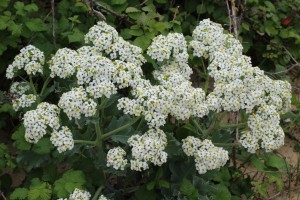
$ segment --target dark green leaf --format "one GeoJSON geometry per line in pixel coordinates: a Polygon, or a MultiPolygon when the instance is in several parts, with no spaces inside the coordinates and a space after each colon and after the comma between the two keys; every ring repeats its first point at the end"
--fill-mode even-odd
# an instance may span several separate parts
{"type": "Polygon", "coordinates": [[[27,199],[28,193],[28,189],[24,188],[16,188],[12,194],[11,192],[10,199],[13,200],[22,200],[27,199]]]}

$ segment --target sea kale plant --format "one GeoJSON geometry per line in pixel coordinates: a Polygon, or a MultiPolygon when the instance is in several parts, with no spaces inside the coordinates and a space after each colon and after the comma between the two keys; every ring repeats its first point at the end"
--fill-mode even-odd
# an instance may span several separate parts
{"type": "MultiPolygon", "coordinates": [[[[7,69],[6,78],[22,81],[13,83],[9,92],[13,95],[13,108],[20,113],[24,127],[24,138],[28,143],[37,144],[43,139],[50,140],[58,153],[59,161],[88,157],[92,158],[95,162],[89,165],[95,165],[94,170],[101,171],[103,179],[112,173],[122,177],[122,172],[131,173],[131,170],[141,173],[157,166],[162,167],[174,159],[178,161],[179,154],[193,164],[199,175],[229,165],[230,149],[222,147],[222,143],[214,143],[211,138],[218,126],[213,124],[228,123],[226,116],[233,113],[236,117],[241,116],[238,124],[233,124],[242,131],[229,143],[253,153],[260,149],[269,152],[277,149],[284,144],[284,133],[280,125],[280,114],[288,112],[291,101],[291,87],[288,82],[269,78],[257,67],[253,67],[250,58],[242,54],[243,47],[240,42],[230,34],[225,33],[221,25],[206,19],[200,22],[193,32],[192,37],[186,37],[180,33],[170,33],[156,36],[145,52],[120,37],[116,29],[102,21],[93,26],[85,36],[86,45],[78,49],[61,48],[50,59],[46,60],[42,51],[31,45],[24,48],[7,69]],[[191,79],[196,62],[209,75],[201,88],[194,85],[191,79]],[[189,124],[198,130],[192,134],[179,135],[176,129],[189,124]],[[146,77],[143,72],[148,65],[153,65],[152,77],[146,77]],[[211,115],[219,115],[217,122],[208,122],[211,115]],[[125,118],[126,123],[116,126],[116,123],[125,118]],[[174,154],[170,153],[173,147],[174,154]]],[[[60,182],[55,182],[54,190],[45,199],[55,198],[66,199],[90,199],[93,192],[93,199],[106,199],[105,194],[113,192],[104,181],[96,192],[95,186],[81,184],[68,187],[66,193],[57,188],[60,182]],[[104,195],[100,195],[101,190],[104,195]]],[[[160,188],[170,188],[169,183],[160,179],[158,183],[160,188]]],[[[174,198],[187,193],[182,185],[178,194],[172,194],[174,198]]],[[[155,187],[155,183],[147,187],[149,191],[155,187]]],[[[184,158],[179,162],[187,162],[184,158]]],[[[113,199],[113,194],[107,196],[113,199]]],[[[166,198],[167,194],[161,194],[166,198]]]]}

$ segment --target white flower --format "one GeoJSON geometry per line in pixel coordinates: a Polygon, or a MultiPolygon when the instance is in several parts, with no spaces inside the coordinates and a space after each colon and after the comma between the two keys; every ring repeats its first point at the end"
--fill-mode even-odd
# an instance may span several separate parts
{"type": "Polygon", "coordinates": [[[24,94],[19,97],[20,98],[14,99],[12,100],[13,108],[16,112],[17,111],[21,108],[29,107],[36,102],[37,96],[32,94],[30,94],[26,95],[24,94]]]}
{"type": "Polygon", "coordinates": [[[20,54],[17,55],[14,60],[12,64],[9,65],[6,71],[6,76],[8,79],[12,79],[19,70],[24,69],[28,75],[34,75],[38,73],[44,74],[43,73],[43,65],[45,61],[44,55],[45,54],[35,47],[31,45],[29,45],[20,50],[20,54]]]}
{"type": "Polygon", "coordinates": [[[62,126],[60,131],[54,129],[51,135],[50,140],[54,146],[56,146],[59,153],[66,152],[64,151],[70,150],[74,147],[74,143],[72,134],[69,128],[65,126],[62,126]]]}
{"type": "Polygon", "coordinates": [[[66,48],[61,48],[63,49],[59,49],[49,62],[49,69],[51,70],[51,74],[50,75],[52,78],[56,76],[60,77],[61,78],[66,78],[71,76],[75,73],[76,69],[76,67],[78,63],[77,59],[78,55],[76,51],[66,48]]]}
{"type": "Polygon", "coordinates": [[[210,140],[205,140],[201,141],[201,140],[192,136],[188,136],[187,138],[183,139],[183,143],[182,147],[185,154],[189,156],[193,156],[195,158],[196,168],[199,174],[203,174],[207,172],[207,170],[210,170],[219,168],[225,165],[228,159],[229,159],[228,154],[228,152],[219,147],[215,147],[210,140]]]}
{"type": "Polygon", "coordinates": [[[87,97],[87,94],[82,86],[77,88],[74,88],[70,91],[62,94],[62,95],[59,101],[58,106],[66,113],[69,118],[69,119],[76,118],[74,119],[79,119],[82,113],[85,117],[89,117],[95,115],[97,109],[97,105],[95,101],[87,97]]]}
{"type": "Polygon", "coordinates": [[[91,198],[91,194],[87,191],[78,189],[77,187],[69,197],[69,200],[89,200],[91,198]]]}
{"type": "Polygon", "coordinates": [[[123,158],[126,156],[126,152],[121,148],[119,147],[115,147],[117,148],[110,149],[107,154],[107,167],[108,167],[112,166],[114,169],[119,170],[124,170],[127,163],[127,160],[123,158]]]}
{"type": "Polygon", "coordinates": [[[60,126],[59,121],[59,116],[58,116],[60,111],[58,107],[55,105],[44,102],[38,105],[36,110],[32,110],[25,113],[24,116],[25,137],[26,141],[30,142],[31,143],[37,143],[47,132],[47,127],[51,128],[55,130],[59,129],[60,126]]]}
{"type": "Polygon", "coordinates": [[[30,85],[26,82],[13,82],[10,88],[10,92],[13,96],[14,98],[18,98],[22,95],[29,90],[30,90],[30,85]]]}
{"type": "Polygon", "coordinates": [[[131,136],[128,140],[128,144],[132,147],[132,154],[133,160],[131,160],[131,169],[134,170],[139,171],[143,170],[148,169],[148,162],[152,163],[155,165],[161,166],[163,163],[167,162],[167,153],[163,151],[167,145],[167,139],[165,134],[162,130],[158,129],[151,129],[142,135],[135,135],[131,136]]]}

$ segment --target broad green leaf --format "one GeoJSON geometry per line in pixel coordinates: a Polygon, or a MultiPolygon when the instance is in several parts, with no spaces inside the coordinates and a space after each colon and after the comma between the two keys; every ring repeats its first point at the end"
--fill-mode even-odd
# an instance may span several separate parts
{"type": "Polygon", "coordinates": [[[44,138],[40,139],[35,145],[34,143],[32,150],[37,153],[40,154],[46,154],[51,152],[51,151],[54,147],[49,138],[44,138]]]}
{"type": "Polygon", "coordinates": [[[282,158],[278,156],[274,155],[276,154],[271,154],[266,162],[266,165],[272,167],[279,169],[287,169],[288,166],[287,165],[286,161],[282,158]]]}
{"type": "Polygon", "coordinates": [[[154,190],[147,190],[146,186],[142,186],[144,187],[140,187],[135,193],[134,196],[134,200],[156,200],[157,198],[156,191],[154,190]]]}
{"type": "Polygon", "coordinates": [[[49,27],[40,19],[39,18],[35,18],[25,22],[25,24],[30,31],[34,32],[38,32],[48,30],[49,27]]]}
{"type": "Polygon", "coordinates": [[[142,12],[140,10],[134,7],[129,7],[124,11],[127,13],[131,13],[142,12]]]}
{"type": "Polygon", "coordinates": [[[138,46],[144,50],[146,50],[149,45],[150,45],[151,41],[151,40],[148,36],[142,35],[144,36],[140,36],[135,39],[133,43],[134,45],[138,46]]]}
{"type": "Polygon", "coordinates": [[[148,183],[146,187],[147,187],[147,190],[153,190],[156,184],[156,182],[154,181],[152,181],[148,183]]]}
{"type": "Polygon", "coordinates": [[[265,165],[264,162],[263,162],[255,155],[253,156],[252,156],[251,160],[251,164],[258,170],[264,170],[265,169],[265,165]]]}
{"type": "Polygon", "coordinates": [[[264,1],[264,4],[268,7],[269,11],[275,11],[276,9],[274,5],[272,5],[274,4],[269,1],[264,1]]]}
{"type": "Polygon", "coordinates": [[[14,3],[14,8],[17,10],[22,10],[24,7],[24,3],[20,1],[18,1],[14,3]]]}
{"type": "Polygon", "coordinates": [[[31,148],[31,144],[26,141],[24,137],[25,133],[25,128],[22,123],[22,125],[20,125],[16,131],[12,134],[12,139],[15,140],[14,145],[20,150],[29,150],[31,148]]]}
{"type": "Polygon", "coordinates": [[[78,29],[74,29],[74,32],[72,34],[68,35],[68,39],[70,43],[79,42],[83,41],[84,39],[84,34],[78,29]]]}
{"type": "Polygon", "coordinates": [[[37,12],[38,10],[38,6],[34,3],[32,3],[27,5],[24,7],[24,11],[25,10],[29,12],[37,12]]]}
{"type": "Polygon", "coordinates": [[[227,187],[226,186],[222,184],[219,184],[214,186],[215,190],[213,194],[214,199],[231,200],[231,194],[227,187]]]}
{"type": "Polygon", "coordinates": [[[10,33],[14,36],[18,36],[21,35],[22,30],[22,26],[21,24],[17,24],[13,22],[8,26],[8,30],[12,32],[10,33]]]}
{"type": "Polygon", "coordinates": [[[9,24],[8,25],[8,21],[10,20],[10,17],[9,16],[1,15],[0,16],[0,30],[3,30],[7,28],[9,24]]]}
{"type": "Polygon", "coordinates": [[[65,172],[63,176],[54,183],[54,190],[58,197],[61,198],[67,198],[70,194],[75,188],[82,188],[82,186],[86,183],[85,178],[85,177],[82,171],[78,171],[70,170],[66,172],[65,172]]]}
{"type": "Polygon", "coordinates": [[[8,7],[10,0],[1,0],[0,7],[0,11],[2,11],[6,9],[8,7]]]}
{"type": "Polygon", "coordinates": [[[126,0],[111,0],[112,5],[120,5],[126,3],[126,0]]]}
{"type": "Polygon", "coordinates": [[[23,200],[27,199],[28,193],[28,189],[24,188],[16,188],[13,192],[12,194],[11,192],[10,199],[13,200],[23,200]]]}
{"type": "Polygon", "coordinates": [[[264,26],[265,32],[270,36],[276,35],[278,32],[275,28],[273,23],[270,21],[265,21],[264,26]]]}
{"type": "Polygon", "coordinates": [[[50,200],[52,192],[51,187],[48,183],[44,182],[42,182],[38,179],[36,178],[31,181],[31,185],[28,194],[28,200],[50,200]]]}
{"type": "Polygon", "coordinates": [[[184,178],[180,185],[180,190],[184,196],[185,195],[188,198],[186,199],[193,200],[197,200],[199,198],[199,194],[197,190],[194,186],[192,182],[189,180],[185,178],[184,178]]]}
{"type": "Polygon", "coordinates": [[[144,34],[143,30],[141,29],[131,29],[127,32],[131,35],[136,36],[140,36],[144,34]]]}
{"type": "Polygon", "coordinates": [[[13,109],[12,105],[8,103],[4,103],[4,104],[0,106],[0,113],[9,113],[10,116],[15,117],[16,115],[16,113],[13,109]]]}
{"type": "Polygon", "coordinates": [[[170,188],[170,183],[168,181],[164,180],[159,180],[159,182],[158,183],[161,188],[170,188]]]}

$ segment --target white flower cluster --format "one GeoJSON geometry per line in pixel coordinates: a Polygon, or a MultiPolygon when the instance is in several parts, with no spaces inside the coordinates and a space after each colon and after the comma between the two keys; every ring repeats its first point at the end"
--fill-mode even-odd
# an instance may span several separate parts
{"type": "Polygon", "coordinates": [[[21,97],[12,100],[13,108],[16,112],[17,111],[21,108],[29,107],[36,102],[37,96],[32,94],[28,94],[28,95],[23,94],[22,96],[21,94],[21,97]]]}
{"type": "Polygon", "coordinates": [[[58,106],[66,113],[69,118],[69,119],[76,118],[74,119],[79,119],[82,113],[85,117],[89,117],[95,115],[97,108],[97,103],[93,100],[92,99],[87,97],[87,94],[82,86],[77,88],[72,88],[72,90],[68,92],[62,94],[62,95],[58,103],[58,106]]]}
{"type": "Polygon", "coordinates": [[[37,143],[47,132],[46,130],[48,126],[54,130],[58,130],[60,126],[59,121],[59,116],[58,116],[60,111],[58,107],[55,105],[44,102],[43,103],[38,104],[37,109],[29,111],[24,114],[25,140],[31,143],[37,143]]]}
{"type": "Polygon", "coordinates": [[[78,56],[76,51],[66,48],[61,48],[63,49],[59,49],[49,62],[49,69],[51,70],[51,74],[50,75],[52,78],[56,76],[60,77],[61,78],[66,78],[70,77],[75,73],[77,62],[77,56],[78,56]]]}
{"type": "MultiPolygon", "coordinates": [[[[91,194],[87,191],[76,188],[75,189],[72,194],[70,194],[69,198],[60,198],[56,200],[90,200],[91,196],[91,194]]],[[[100,200],[109,200],[103,195],[102,195],[97,199],[100,200]]]]}
{"type": "Polygon", "coordinates": [[[249,152],[254,153],[259,147],[263,148],[268,152],[277,149],[284,144],[284,133],[280,125],[280,117],[277,111],[275,106],[271,105],[263,105],[258,108],[257,112],[251,115],[248,120],[248,125],[252,132],[247,131],[241,136],[240,142],[249,152]]]}
{"type": "Polygon", "coordinates": [[[263,71],[256,67],[252,67],[251,61],[249,57],[242,55],[242,46],[237,39],[230,35],[223,33],[223,29],[219,24],[213,23],[208,19],[200,22],[199,26],[193,31],[193,41],[189,44],[193,49],[194,55],[200,57],[209,58],[210,63],[208,67],[209,75],[213,77],[215,81],[214,86],[214,90],[207,97],[206,104],[210,110],[219,112],[223,110],[228,111],[238,111],[244,108],[248,114],[253,113],[248,122],[251,132],[246,132],[241,141],[244,147],[248,148],[248,151],[253,152],[259,148],[259,144],[262,139],[261,147],[269,151],[278,148],[283,142],[282,130],[279,125],[279,119],[272,118],[268,119],[274,122],[262,127],[258,123],[253,123],[253,119],[262,115],[266,115],[270,107],[277,113],[284,113],[288,111],[291,103],[291,86],[287,81],[273,80],[266,76],[263,71]],[[271,136],[267,133],[278,130],[271,136]],[[275,137],[277,142],[274,143],[275,137]]]}
{"type": "Polygon", "coordinates": [[[142,55],[142,49],[129,43],[122,38],[118,36],[118,32],[112,27],[104,22],[98,22],[97,25],[93,26],[85,36],[85,39],[86,43],[91,42],[92,42],[95,47],[99,48],[99,50],[103,51],[110,56],[111,59],[118,59],[122,61],[129,62],[130,62],[138,66],[140,66],[146,61],[144,57],[142,55]]]}
{"type": "Polygon", "coordinates": [[[56,146],[59,153],[65,152],[65,151],[73,149],[74,145],[73,136],[69,128],[65,126],[63,126],[62,125],[61,130],[53,130],[53,132],[51,134],[50,140],[54,146],[56,146]]]}
{"type": "Polygon", "coordinates": [[[158,129],[149,129],[147,132],[142,135],[134,135],[129,138],[127,142],[132,148],[132,155],[133,159],[131,161],[131,169],[136,171],[140,171],[145,170],[149,168],[148,163],[149,162],[154,164],[160,166],[167,161],[167,153],[163,151],[167,145],[167,139],[165,134],[162,130],[158,129]]]}
{"type": "Polygon", "coordinates": [[[173,116],[177,119],[183,120],[188,119],[192,116],[198,117],[202,117],[208,113],[208,107],[204,104],[205,100],[205,94],[201,88],[193,88],[192,84],[189,80],[193,70],[188,65],[188,60],[187,45],[185,39],[182,34],[175,33],[171,33],[166,36],[161,35],[153,39],[153,41],[147,52],[152,58],[161,61],[165,61],[165,64],[160,67],[160,69],[153,72],[154,78],[161,84],[154,86],[147,81],[139,81],[135,88],[134,86],[132,92],[135,99],[123,98],[119,100],[118,108],[123,109],[125,113],[138,116],[142,114],[150,127],[158,128],[166,123],[166,119],[169,115],[173,116]]]}
{"type": "Polygon", "coordinates": [[[18,98],[22,95],[29,90],[30,90],[30,87],[28,83],[24,82],[13,82],[10,88],[10,92],[11,94],[14,98],[18,98]]]}
{"type": "Polygon", "coordinates": [[[90,200],[91,196],[91,194],[87,191],[78,189],[77,187],[73,192],[72,195],[71,193],[68,200],[90,200]]]}
{"type": "Polygon", "coordinates": [[[215,147],[212,143],[211,141],[206,139],[202,141],[199,139],[192,136],[188,136],[188,137],[182,140],[183,141],[183,145],[182,146],[183,150],[187,156],[192,156],[195,158],[196,168],[199,174],[203,174],[207,172],[207,170],[210,170],[219,168],[225,165],[228,159],[229,159],[228,154],[228,152],[219,147],[215,147]]]}
{"type": "Polygon", "coordinates": [[[117,148],[110,149],[107,154],[107,167],[108,167],[112,166],[114,169],[119,170],[124,170],[127,163],[127,160],[123,158],[126,156],[126,152],[120,147],[115,147],[117,148]]]}
{"type": "Polygon", "coordinates": [[[6,76],[8,79],[12,79],[19,70],[24,69],[28,75],[34,75],[37,73],[43,73],[43,65],[45,61],[44,55],[42,51],[31,45],[29,45],[24,48],[20,50],[20,54],[17,55],[14,60],[12,64],[9,65],[6,71],[6,76]]]}

